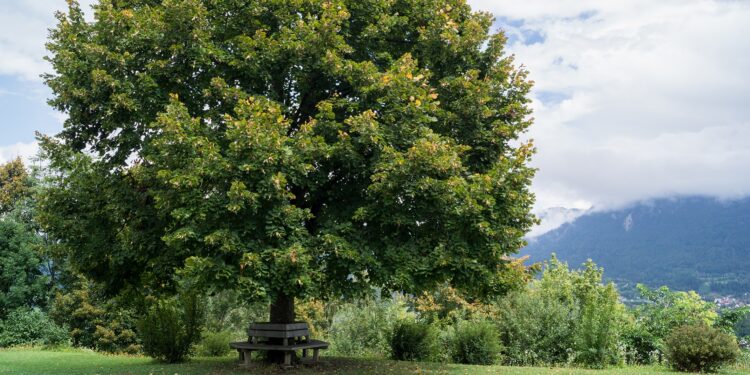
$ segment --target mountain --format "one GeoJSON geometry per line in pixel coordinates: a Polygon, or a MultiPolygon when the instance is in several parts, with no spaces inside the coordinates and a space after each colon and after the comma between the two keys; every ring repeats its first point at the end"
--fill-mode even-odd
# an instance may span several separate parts
{"type": "Polygon", "coordinates": [[[586,213],[572,221],[542,235],[529,240],[529,245],[522,250],[521,254],[530,256],[530,261],[541,261],[549,258],[552,252],[575,267],[590,258],[605,269],[605,278],[614,280],[623,291],[631,291],[636,283],[643,283],[652,287],[665,285],[678,290],[695,290],[706,296],[733,294],[737,295],[750,292],[750,198],[728,201],[724,201],[703,197],[684,197],[643,202],[623,209],[605,212],[592,212],[586,213]]]}

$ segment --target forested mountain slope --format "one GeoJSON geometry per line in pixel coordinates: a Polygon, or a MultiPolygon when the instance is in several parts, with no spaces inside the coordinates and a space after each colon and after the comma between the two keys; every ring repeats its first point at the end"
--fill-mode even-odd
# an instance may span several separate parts
{"type": "Polygon", "coordinates": [[[712,198],[688,197],[652,201],[609,212],[594,212],[579,217],[575,220],[541,236],[529,240],[529,245],[520,253],[530,255],[532,261],[544,260],[555,252],[559,258],[576,266],[590,258],[605,269],[605,276],[616,281],[622,290],[630,289],[636,283],[640,282],[652,286],[666,285],[677,290],[696,290],[707,296],[714,294],[742,294],[750,291],[750,198],[728,201],[719,201],[712,198]]]}

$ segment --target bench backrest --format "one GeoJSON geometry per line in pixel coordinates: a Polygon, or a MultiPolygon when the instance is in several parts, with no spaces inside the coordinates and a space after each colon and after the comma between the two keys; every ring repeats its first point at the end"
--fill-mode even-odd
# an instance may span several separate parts
{"type": "Polygon", "coordinates": [[[255,323],[251,324],[248,330],[248,336],[252,337],[267,338],[285,338],[306,337],[310,337],[309,329],[307,323],[302,322],[298,323],[283,324],[265,323],[255,323]]]}

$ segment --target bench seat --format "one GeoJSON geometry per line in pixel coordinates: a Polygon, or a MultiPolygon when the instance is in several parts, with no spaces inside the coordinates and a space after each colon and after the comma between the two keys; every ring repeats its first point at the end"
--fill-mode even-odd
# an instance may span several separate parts
{"type": "Polygon", "coordinates": [[[280,344],[253,343],[247,342],[236,342],[230,343],[230,346],[235,349],[252,350],[275,351],[292,351],[317,348],[322,349],[326,349],[329,347],[329,343],[323,341],[310,339],[306,342],[291,344],[285,346],[280,344]]]}
{"type": "Polygon", "coordinates": [[[302,342],[286,345],[261,343],[243,342],[231,342],[230,346],[238,351],[241,362],[248,366],[251,364],[251,353],[254,351],[285,351],[284,366],[290,368],[291,364],[292,353],[298,350],[302,350],[303,363],[317,363],[320,349],[328,349],[329,343],[318,340],[307,340],[302,342]],[[307,352],[309,349],[313,350],[313,356],[311,361],[307,359],[307,352]]]}

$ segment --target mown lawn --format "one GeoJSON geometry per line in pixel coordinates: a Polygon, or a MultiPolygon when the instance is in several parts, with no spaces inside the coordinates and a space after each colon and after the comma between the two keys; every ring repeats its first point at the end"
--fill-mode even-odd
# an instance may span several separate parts
{"type": "MultiPolygon", "coordinates": [[[[589,370],[566,368],[547,368],[447,365],[428,363],[415,363],[391,361],[324,357],[321,364],[313,368],[305,368],[289,371],[282,371],[272,366],[268,366],[258,363],[248,370],[237,366],[235,357],[209,358],[195,358],[189,363],[172,365],[160,363],[144,357],[103,355],[89,351],[75,350],[50,351],[35,349],[10,349],[0,351],[0,374],[20,375],[25,374],[56,374],[87,375],[92,374],[163,375],[237,375],[278,373],[291,374],[326,374],[349,375],[384,374],[434,374],[461,375],[506,374],[511,375],[552,374],[556,375],[571,374],[677,374],[660,367],[631,367],[600,370],[589,370]]],[[[727,370],[723,374],[746,374],[750,373],[738,370],[727,370]]]]}

